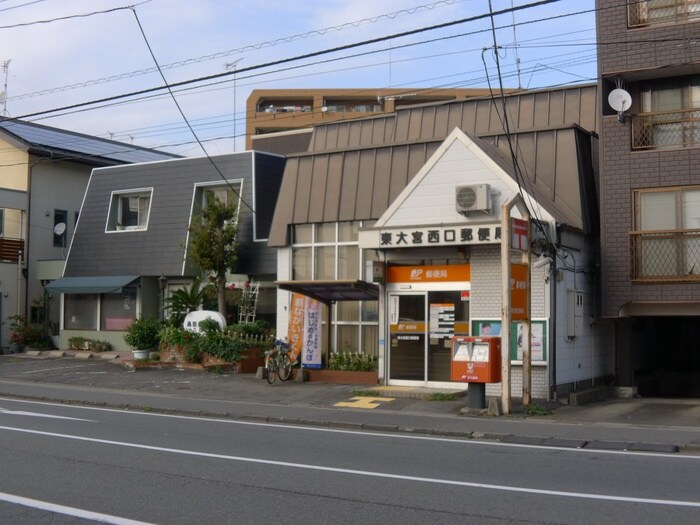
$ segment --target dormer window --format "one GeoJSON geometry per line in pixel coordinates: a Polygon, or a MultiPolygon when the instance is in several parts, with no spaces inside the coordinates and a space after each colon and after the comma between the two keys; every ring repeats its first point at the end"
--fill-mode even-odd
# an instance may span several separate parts
{"type": "Polygon", "coordinates": [[[152,193],[152,188],[147,189],[142,189],[113,192],[112,194],[108,216],[108,221],[106,231],[143,230],[147,229],[152,193]]]}

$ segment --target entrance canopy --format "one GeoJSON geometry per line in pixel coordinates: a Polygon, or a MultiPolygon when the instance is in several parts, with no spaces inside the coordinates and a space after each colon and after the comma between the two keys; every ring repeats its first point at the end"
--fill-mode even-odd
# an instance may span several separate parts
{"type": "Polygon", "coordinates": [[[346,301],[377,300],[379,296],[379,287],[375,284],[360,280],[314,280],[312,281],[278,281],[274,283],[281,289],[301,294],[327,304],[338,301],[346,301]]]}
{"type": "Polygon", "coordinates": [[[65,277],[55,280],[46,286],[47,291],[56,293],[75,294],[121,293],[123,288],[137,280],[139,276],[100,276],[78,277],[65,277]]]}

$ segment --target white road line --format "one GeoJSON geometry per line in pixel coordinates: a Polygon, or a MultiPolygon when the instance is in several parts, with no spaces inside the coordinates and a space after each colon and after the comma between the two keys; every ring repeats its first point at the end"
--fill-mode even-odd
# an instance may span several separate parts
{"type": "Polygon", "coordinates": [[[61,370],[79,368],[84,368],[90,365],[71,365],[73,366],[55,367],[57,368],[41,369],[22,372],[22,375],[26,375],[31,374],[44,372],[49,371],[61,370]]]}
{"type": "Polygon", "coordinates": [[[17,415],[27,416],[34,417],[40,417],[54,419],[60,419],[77,421],[92,422],[96,422],[95,420],[91,420],[64,416],[53,415],[49,414],[32,412],[22,411],[14,411],[6,409],[0,407],[0,414],[17,415]]]}
{"type": "Polygon", "coordinates": [[[191,451],[187,450],[124,442],[34,430],[0,426],[0,430],[4,430],[37,435],[87,442],[169,453],[249,463],[270,465],[307,470],[381,478],[473,488],[540,495],[555,496],[586,499],[683,507],[691,507],[700,508],[700,501],[667,500],[663,499],[629,497],[600,494],[571,492],[470,482],[394,474],[378,472],[313,465],[212,453],[191,451]]]}
{"type": "Polygon", "coordinates": [[[0,492],[0,501],[16,504],[32,508],[75,517],[93,520],[103,523],[107,523],[117,525],[150,525],[149,523],[85,510],[51,503],[0,492]]]}
{"type": "Polygon", "coordinates": [[[316,432],[346,434],[362,436],[438,442],[455,443],[471,446],[481,446],[531,449],[549,451],[555,450],[569,453],[638,456],[650,458],[668,458],[681,461],[700,461],[700,455],[695,456],[673,453],[661,453],[638,451],[576,448],[526,444],[495,442],[497,441],[460,438],[455,438],[424,435],[416,435],[400,431],[394,432],[379,432],[333,428],[316,427],[308,425],[295,425],[287,423],[268,423],[252,421],[244,421],[220,418],[171,414],[75,405],[7,398],[0,397],[0,400],[21,403],[35,404],[72,409],[99,411],[129,415],[178,419],[208,422],[231,425],[269,427],[283,428],[308,432],[316,432]]]}

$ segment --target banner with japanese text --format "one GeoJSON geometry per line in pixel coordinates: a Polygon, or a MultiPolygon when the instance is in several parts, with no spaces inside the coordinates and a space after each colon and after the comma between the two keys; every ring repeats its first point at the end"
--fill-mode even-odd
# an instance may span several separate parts
{"type": "Polygon", "coordinates": [[[301,294],[293,293],[289,325],[290,359],[295,360],[298,355],[302,355],[302,365],[308,368],[321,368],[322,359],[321,342],[321,303],[301,294]]]}
{"type": "Polygon", "coordinates": [[[311,368],[321,368],[322,362],[321,339],[321,320],[322,316],[321,309],[321,303],[313,299],[306,297],[304,328],[304,340],[302,358],[302,363],[304,367],[311,368]]]}

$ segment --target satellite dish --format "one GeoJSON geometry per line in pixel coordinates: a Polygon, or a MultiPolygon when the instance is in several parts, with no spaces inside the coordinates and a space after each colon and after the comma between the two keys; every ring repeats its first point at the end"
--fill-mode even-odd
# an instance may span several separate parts
{"type": "Polygon", "coordinates": [[[321,111],[322,112],[324,113],[328,111],[328,107],[326,106],[322,106],[321,111]]]}
{"type": "Polygon", "coordinates": [[[66,230],[66,224],[62,222],[55,224],[53,231],[55,235],[62,235],[66,230]]]}
{"type": "Polygon", "coordinates": [[[625,90],[621,88],[618,88],[611,91],[608,97],[609,104],[615,111],[619,112],[623,112],[629,109],[631,106],[632,99],[630,94],[625,90]]]}
{"type": "Polygon", "coordinates": [[[620,123],[624,123],[624,112],[631,107],[632,99],[630,94],[625,90],[621,88],[616,88],[609,93],[608,100],[609,104],[618,114],[618,120],[620,123]]]}

